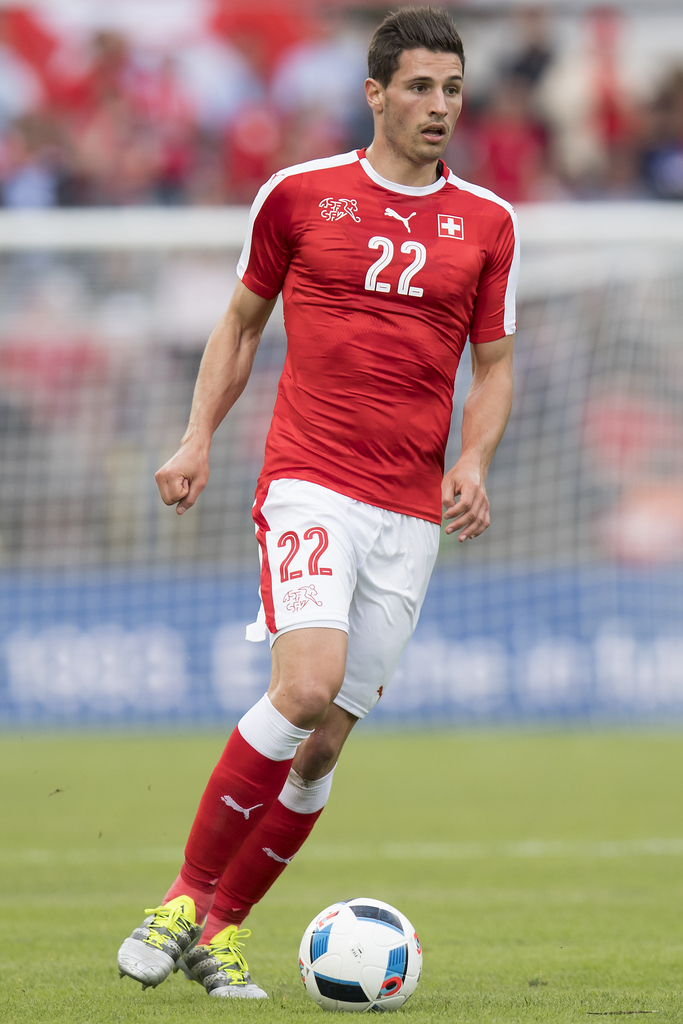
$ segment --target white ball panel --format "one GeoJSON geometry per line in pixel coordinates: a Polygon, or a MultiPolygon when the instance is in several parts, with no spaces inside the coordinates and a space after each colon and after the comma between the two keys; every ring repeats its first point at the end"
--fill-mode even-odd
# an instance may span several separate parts
{"type": "Polygon", "coordinates": [[[401,935],[398,931],[393,928],[380,923],[372,922],[373,934],[373,941],[376,946],[382,949],[389,949],[399,945],[405,944],[407,937],[401,935]]]}
{"type": "Polygon", "coordinates": [[[332,925],[331,934],[338,936],[349,936],[353,933],[356,923],[356,919],[352,912],[346,906],[341,906],[337,915],[333,920],[332,925]]]}
{"type": "Polygon", "coordinates": [[[385,997],[377,1001],[377,1005],[381,1007],[382,1010],[387,1011],[393,1011],[399,1009],[405,1002],[408,997],[401,992],[397,995],[392,997],[385,997]]]}
{"type": "Polygon", "coordinates": [[[365,990],[373,1000],[377,999],[385,976],[386,971],[383,967],[372,964],[366,964],[361,968],[360,975],[360,979],[365,990]]]}

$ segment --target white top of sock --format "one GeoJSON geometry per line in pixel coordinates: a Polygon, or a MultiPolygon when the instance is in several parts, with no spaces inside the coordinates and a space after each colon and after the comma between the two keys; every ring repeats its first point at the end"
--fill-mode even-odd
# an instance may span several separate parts
{"type": "Polygon", "coordinates": [[[313,730],[305,730],[292,725],[272,704],[266,693],[242,718],[238,723],[239,732],[248,744],[264,756],[275,761],[291,760],[294,756],[299,744],[310,735],[313,730]]]}
{"type": "Polygon", "coordinates": [[[320,779],[311,781],[302,779],[292,768],[278,799],[286,807],[290,810],[302,814],[307,814],[317,812],[325,806],[330,794],[334,771],[334,767],[329,773],[320,779]]]}

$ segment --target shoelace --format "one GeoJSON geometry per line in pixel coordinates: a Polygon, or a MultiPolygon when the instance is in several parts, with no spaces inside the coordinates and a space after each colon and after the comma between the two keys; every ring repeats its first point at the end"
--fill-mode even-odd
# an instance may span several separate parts
{"type": "Polygon", "coordinates": [[[230,938],[219,946],[210,945],[211,954],[221,961],[221,969],[232,976],[233,980],[237,980],[249,969],[241,950],[244,944],[240,939],[246,939],[250,937],[251,933],[250,929],[246,928],[234,932],[230,938]],[[223,964],[223,957],[229,962],[223,964]]]}
{"type": "Polygon", "coordinates": [[[177,939],[182,929],[190,933],[193,927],[193,922],[183,914],[181,904],[171,908],[163,906],[145,909],[145,914],[155,914],[155,919],[150,925],[150,934],[144,941],[148,944],[161,949],[165,941],[165,936],[156,934],[155,929],[164,927],[173,937],[177,939]]]}

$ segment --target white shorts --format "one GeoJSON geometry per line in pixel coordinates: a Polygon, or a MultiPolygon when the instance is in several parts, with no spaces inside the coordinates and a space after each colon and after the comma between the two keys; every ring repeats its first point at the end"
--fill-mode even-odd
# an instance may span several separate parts
{"type": "Polygon", "coordinates": [[[293,479],[282,479],[272,482],[253,508],[261,560],[261,607],[257,621],[247,628],[247,640],[263,640],[270,633],[271,644],[283,633],[303,627],[332,627],[348,632],[348,649],[344,682],[334,703],[362,719],[381,697],[416,626],[438,550],[440,530],[438,524],[366,504],[316,484],[293,479]]]}

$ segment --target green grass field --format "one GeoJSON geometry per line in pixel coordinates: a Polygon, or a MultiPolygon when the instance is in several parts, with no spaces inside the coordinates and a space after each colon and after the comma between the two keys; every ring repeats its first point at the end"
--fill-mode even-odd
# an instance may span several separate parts
{"type": "Polygon", "coordinates": [[[254,932],[246,951],[255,980],[272,995],[268,1004],[213,1000],[177,975],[145,994],[129,978],[119,982],[114,957],[121,941],[160,900],[174,875],[199,794],[225,740],[218,735],[97,737],[9,736],[2,740],[0,762],[3,812],[0,845],[4,946],[0,960],[0,1020],[16,1022],[230,1021],[320,1020],[322,1012],[307,998],[298,975],[297,954],[302,929],[321,908],[338,899],[370,894],[400,907],[416,926],[424,949],[424,973],[417,993],[399,1013],[415,1022],[588,1022],[603,1014],[649,1013],[652,1021],[683,1021],[683,736],[676,734],[438,732],[390,734],[361,729],[347,747],[327,809],[309,843],[248,922],[254,932]]]}

